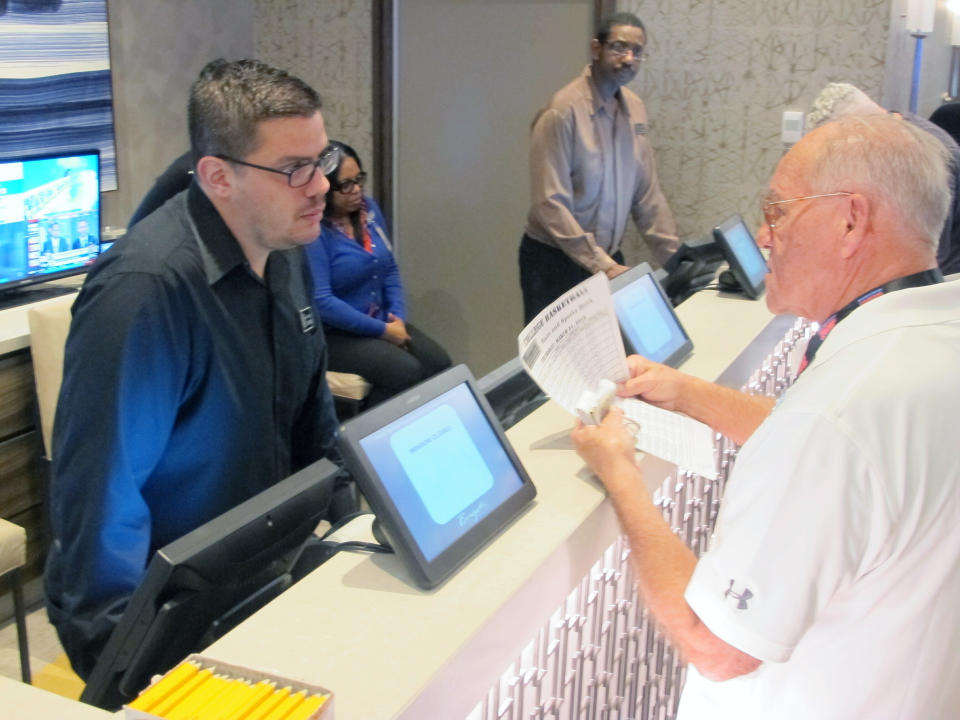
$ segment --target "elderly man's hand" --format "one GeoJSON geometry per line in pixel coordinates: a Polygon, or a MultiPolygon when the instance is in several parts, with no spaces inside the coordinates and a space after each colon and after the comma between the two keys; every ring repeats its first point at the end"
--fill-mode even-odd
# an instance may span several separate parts
{"type": "Polygon", "coordinates": [[[616,475],[615,470],[625,462],[634,467],[635,435],[624,422],[623,413],[619,408],[611,408],[600,426],[586,425],[578,422],[572,433],[572,440],[579,455],[605,484],[609,486],[609,481],[616,475]]]}
{"type": "Polygon", "coordinates": [[[622,397],[639,397],[653,405],[669,410],[678,410],[681,393],[684,383],[688,380],[688,376],[668,366],[651,361],[639,355],[632,355],[627,358],[630,377],[618,388],[618,395],[622,397]]]}

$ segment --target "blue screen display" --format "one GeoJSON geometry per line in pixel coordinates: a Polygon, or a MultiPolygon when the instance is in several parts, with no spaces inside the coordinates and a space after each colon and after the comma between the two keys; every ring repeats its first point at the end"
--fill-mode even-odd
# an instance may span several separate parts
{"type": "Polygon", "coordinates": [[[77,155],[0,161],[0,284],[39,280],[45,275],[80,268],[93,262],[99,252],[100,214],[99,159],[96,153],[77,155]]]}
{"type": "Polygon", "coordinates": [[[664,362],[687,341],[671,309],[656,286],[654,277],[647,273],[614,293],[613,298],[617,317],[622,331],[638,354],[656,362],[664,362]]]}
{"type": "Polygon", "coordinates": [[[449,390],[402,417],[360,440],[360,445],[427,561],[431,561],[521,488],[522,481],[468,385],[464,383],[449,390]]]}
{"type": "Polygon", "coordinates": [[[764,258],[749,231],[743,223],[739,222],[732,228],[724,233],[730,247],[738,259],[743,270],[754,287],[759,287],[763,281],[767,270],[767,266],[764,258]]]}

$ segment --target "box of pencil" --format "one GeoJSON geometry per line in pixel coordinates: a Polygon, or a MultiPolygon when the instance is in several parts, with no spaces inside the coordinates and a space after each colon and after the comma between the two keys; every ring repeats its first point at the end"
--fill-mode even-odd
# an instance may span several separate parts
{"type": "Polygon", "coordinates": [[[192,655],[157,679],[124,708],[126,720],[333,720],[333,694],[325,688],[205,658],[201,655],[192,655]]]}

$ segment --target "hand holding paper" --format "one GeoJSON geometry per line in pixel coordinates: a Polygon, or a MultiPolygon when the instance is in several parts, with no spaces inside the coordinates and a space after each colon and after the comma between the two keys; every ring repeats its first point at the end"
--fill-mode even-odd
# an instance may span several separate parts
{"type": "Polygon", "coordinates": [[[621,407],[626,419],[638,425],[636,447],[706,477],[716,478],[713,432],[709,427],[686,416],[656,407],[639,399],[617,397],[617,383],[625,383],[625,387],[648,393],[653,402],[660,400],[669,406],[669,377],[658,371],[671,369],[634,356],[628,363],[607,280],[601,272],[575,287],[541,312],[518,336],[519,356],[526,371],[547,395],[586,425],[599,425],[610,407],[621,407]]]}

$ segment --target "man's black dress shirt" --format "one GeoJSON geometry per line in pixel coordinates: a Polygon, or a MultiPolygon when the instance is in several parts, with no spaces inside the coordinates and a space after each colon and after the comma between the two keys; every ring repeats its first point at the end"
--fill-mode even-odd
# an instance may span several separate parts
{"type": "Polygon", "coordinates": [[[325,342],[313,309],[311,280],[301,249],[271,253],[262,280],[252,272],[235,238],[196,183],[138,224],[94,265],[75,303],[54,430],[50,513],[54,535],[45,577],[48,613],[78,674],[87,675],[156,550],[321,457],[341,462],[336,446],[337,423],[325,375],[325,342]]]}

